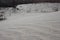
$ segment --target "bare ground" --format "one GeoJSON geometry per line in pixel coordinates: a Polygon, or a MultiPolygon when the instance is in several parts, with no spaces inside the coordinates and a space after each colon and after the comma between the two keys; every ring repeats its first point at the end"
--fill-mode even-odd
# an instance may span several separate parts
{"type": "Polygon", "coordinates": [[[55,12],[51,13],[30,13],[26,14],[26,12],[23,16],[23,14],[18,15],[20,14],[14,15],[13,15],[6,20],[1,22],[0,23],[0,40],[60,40],[60,12],[55,12]]]}

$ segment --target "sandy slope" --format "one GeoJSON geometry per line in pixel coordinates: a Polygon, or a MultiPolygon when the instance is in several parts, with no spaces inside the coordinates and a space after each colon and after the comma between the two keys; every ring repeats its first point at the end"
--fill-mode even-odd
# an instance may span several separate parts
{"type": "Polygon", "coordinates": [[[41,14],[37,13],[25,14],[24,15],[20,14],[21,15],[18,14],[14,16],[14,15],[8,18],[8,20],[0,22],[0,40],[60,40],[60,12],[55,12],[57,13],[39,13],[41,14]]]}

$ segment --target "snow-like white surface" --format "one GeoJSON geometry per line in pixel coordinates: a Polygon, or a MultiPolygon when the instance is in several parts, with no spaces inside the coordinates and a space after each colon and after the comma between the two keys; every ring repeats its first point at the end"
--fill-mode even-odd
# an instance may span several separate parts
{"type": "Polygon", "coordinates": [[[0,40],[60,40],[60,12],[53,12],[53,13],[25,13],[26,14],[22,13],[22,14],[13,15],[10,17],[7,20],[0,22],[0,40]],[[24,14],[24,15],[23,15],[24,14]]]}

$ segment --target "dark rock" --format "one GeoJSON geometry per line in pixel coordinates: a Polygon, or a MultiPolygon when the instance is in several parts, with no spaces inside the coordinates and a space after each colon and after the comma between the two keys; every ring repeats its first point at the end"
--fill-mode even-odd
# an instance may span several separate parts
{"type": "Polygon", "coordinates": [[[0,21],[6,20],[6,18],[0,18],[0,21]]]}

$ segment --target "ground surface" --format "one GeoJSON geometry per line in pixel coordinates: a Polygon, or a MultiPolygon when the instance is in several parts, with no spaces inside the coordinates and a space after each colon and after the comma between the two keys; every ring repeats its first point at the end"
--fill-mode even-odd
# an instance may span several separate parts
{"type": "Polygon", "coordinates": [[[5,21],[2,21],[0,22],[0,40],[60,40],[60,12],[53,12],[53,13],[25,13],[26,14],[22,13],[22,14],[13,15],[6,20],[5,21]],[[23,15],[24,14],[24,15],[23,15]]]}

